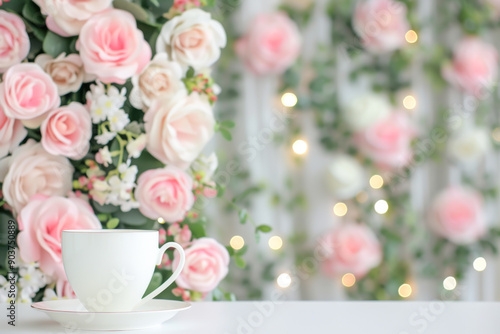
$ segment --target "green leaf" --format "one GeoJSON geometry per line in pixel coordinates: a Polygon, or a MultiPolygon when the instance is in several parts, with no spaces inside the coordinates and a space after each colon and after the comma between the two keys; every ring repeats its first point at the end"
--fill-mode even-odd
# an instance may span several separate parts
{"type": "Polygon", "coordinates": [[[107,222],[106,227],[109,229],[113,229],[117,227],[120,221],[118,218],[112,218],[107,222]]]}
{"type": "Polygon", "coordinates": [[[232,136],[230,132],[226,129],[224,128],[220,128],[219,131],[221,133],[222,137],[228,141],[231,141],[232,140],[232,136]]]}
{"type": "Polygon", "coordinates": [[[97,217],[101,223],[108,221],[109,217],[109,215],[108,214],[100,213],[96,215],[98,216],[97,217]]]}
{"type": "Polygon", "coordinates": [[[248,213],[246,209],[240,209],[238,212],[238,216],[241,224],[245,224],[247,221],[248,217],[248,213]]]}
{"type": "Polygon", "coordinates": [[[149,221],[149,218],[148,218],[141,214],[141,212],[137,209],[132,209],[131,211],[125,212],[119,211],[113,214],[116,218],[117,218],[123,223],[130,225],[137,226],[142,225],[149,221]]]}
{"type": "Polygon", "coordinates": [[[189,229],[191,230],[193,238],[198,239],[206,236],[206,232],[204,224],[200,222],[196,223],[190,223],[189,225],[189,229]]]}
{"type": "Polygon", "coordinates": [[[138,169],[138,176],[142,173],[147,170],[159,168],[163,168],[165,165],[155,158],[146,150],[144,150],[141,154],[140,159],[133,160],[138,169]]]}
{"type": "Polygon", "coordinates": [[[186,74],[186,77],[184,78],[188,79],[193,77],[195,73],[195,72],[194,68],[190,66],[186,74]]]}
{"type": "Polygon", "coordinates": [[[113,2],[113,6],[114,8],[124,10],[130,13],[139,21],[148,22],[148,18],[149,18],[148,12],[143,9],[140,5],[124,0],[114,0],[113,2]]]}
{"type": "Polygon", "coordinates": [[[161,273],[159,272],[155,272],[146,291],[144,295],[147,295],[159,287],[163,282],[163,277],[161,273]]]}
{"type": "Polygon", "coordinates": [[[235,263],[237,267],[242,268],[242,269],[246,267],[246,261],[242,258],[238,256],[235,257],[235,263]]]}
{"type": "Polygon", "coordinates": [[[230,256],[233,256],[235,254],[235,250],[230,246],[226,246],[225,248],[226,248],[230,256]]]}
{"type": "Polygon", "coordinates": [[[119,209],[119,207],[112,205],[109,204],[101,205],[97,202],[93,200],[92,201],[92,206],[94,207],[95,211],[97,211],[101,213],[114,213],[118,211],[119,209]]]}
{"type": "Polygon", "coordinates": [[[22,13],[23,17],[35,24],[40,25],[45,25],[45,20],[43,16],[39,7],[32,1],[26,1],[26,2],[22,10],[22,13]]]}
{"type": "Polygon", "coordinates": [[[265,233],[271,232],[272,231],[272,227],[268,225],[260,225],[256,227],[256,232],[259,231],[265,233]]]}
{"type": "Polygon", "coordinates": [[[44,39],[43,44],[43,48],[44,52],[50,55],[55,58],[62,53],[70,53],[70,47],[72,40],[71,38],[65,38],[58,35],[50,31],[48,31],[44,39]]]}
{"type": "Polygon", "coordinates": [[[219,123],[220,127],[229,128],[233,128],[235,127],[235,123],[234,121],[226,120],[227,121],[223,121],[219,123]]]}

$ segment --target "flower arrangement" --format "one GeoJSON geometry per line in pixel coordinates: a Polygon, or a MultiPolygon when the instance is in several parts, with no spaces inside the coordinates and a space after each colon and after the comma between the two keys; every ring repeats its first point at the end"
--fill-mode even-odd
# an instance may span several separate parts
{"type": "MultiPolygon", "coordinates": [[[[1,226],[17,220],[16,240],[4,245],[8,252],[0,252],[0,301],[8,301],[6,274],[17,271],[17,300],[26,301],[74,296],[63,269],[61,257],[61,231],[65,229],[105,229],[124,228],[159,229],[161,242],[174,240],[185,246],[188,263],[178,280],[159,297],[192,300],[201,299],[214,290],[227,274],[230,256],[228,249],[206,234],[201,208],[196,206],[198,200],[217,196],[217,187],[212,177],[217,165],[216,154],[206,156],[201,153],[217,127],[212,108],[219,90],[210,75],[210,67],[217,61],[227,40],[223,26],[200,7],[210,5],[214,1],[155,1],[90,0],[85,2],[33,0],[4,2],[0,10],[0,26],[3,35],[0,45],[0,136],[1,226]],[[7,254],[17,256],[5,266],[7,254]]],[[[153,278],[150,290],[156,287],[170,274],[178,259],[171,251],[165,255],[153,278]]]]}

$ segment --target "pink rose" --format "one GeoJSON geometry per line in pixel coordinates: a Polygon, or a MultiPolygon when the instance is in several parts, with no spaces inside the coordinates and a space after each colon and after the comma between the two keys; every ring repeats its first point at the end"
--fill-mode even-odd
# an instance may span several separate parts
{"type": "Polygon", "coordinates": [[[3,109],[5,114],[9,117],[18,119],[22,121],[24,125],[30,128],[35,128],[39,126],[45,117],[48,111],[59,106],[60,100],[56,86],[49,75],[44,72],[40,66],[32,63],[23,63],[12,66],[3,76],[3,81],[0,85],[0,105],[3,109]]]}
{"type": "Polygon", "coordinates": [[[137,186],[134,194],[136,199],[140,204],[139,210],[145,216],[155,220],[161,217],[167,222],[171,223],[183,220],[187,211],[191,208],[194,203],[195,198],[192,192],[193,182],[190,176],[182,170],[173,166],[168,166],[164,168],[148,170],[141,174],[137,181],[137,186]]]}
{"type": "Polygon", "coordinates": [[[151,57],[151,49],[148,43],[144,39],[143,33],[137,28],[135,18],[128,12],[121,10],[113,9],[93,16],[87,21],[81,30],[77,44],[77,50],[79,50],[86,72],[95,75],[104,83],[114,83],[123,84],[135,74],[140,73],[149,61],[151,57]]]}
{"type": "MultiPolygon", "coordinates": [[[[184,268],[176,281],[177,285],[182,288],[196,291],[204,293],[210,292],[216,288],[222,279],[224,279],[228,272],[229,256],[227,249],[212,238],[201,238],[194,241],[189,248],[185,249],[185,254],[186,260],[184,268]]],[[[175,271],[179,263],[179,255],[175,251],[172,267],[175,271]]]]}
{"type": "Polygon", "coordinates": [[[191,241],[192,233],[190,229],[189,228],[188,224],[186,224],[181,228],[179,224],[180,223],[173,223],[168,229],[168,235],[170,236],[174,236],[174,241],[180,244],[181,246],[186,247],[189,243],[191,241]]]}
{"type": "Polygon", "coordinates": [[[369,0],[358,2],[355,11],[353,19],[353,25],[354,29],[360,38],[365,48],[372,52],[390,52],[405,46],[405,33],[411,29],[406,16],[407,12],[406,5],[398,1],[388,0],[369,0]]]}
{"type": "Polygon", "coordinates": [[[300,34],[296,23],[289,18],[285,13],[279,12],[274,13],[263,13],[258,15],[253,21],[248,32],[236,42],[235,47],[236,52],[250,70],[256,74],[260,75],[271,74],[278,74],[282,73],[295,62],[300,52],[301,44],[300,34]]]}
{"type": "Polygon", "coordinates": [[[1,10],[0,11],[0,73],[5,72],[10,67],[21,62],[28,55],[30,47],[30,43],[25,24],[21,18],[14,14],[1,10]]]}
{"type": "Polygon", "coordinates": [[[66,106],[60,107],[51,111],[41,125],[41,132],[42,136],[41,143],[45,150],[54,155],[62,155],[75,160],[81,159],[85,156],[89,149],[92,132],[92,126],[90,114],[84,106],[77,102],[73,102],[66,106]]]}
{"type": "Polygon", "coordinates": [[[498,54],[496,48],[492,45],[482,41],[476,37],[469,37],[462,40],[459,44],[455,46],[453,59],[452,63],[443,67],[442,74],[446,80],[464,90],[464,91],[477,97],[484,95],[484,90],[489,90],[496,82],[498,78],[498,54]]]}
{"type": "Polygon", "coordinates": [[[72,188],[72,182],[73,168],[69,161],[65,157],[52,155],[45,151],[41,144],[29,139],[28,142],[17,148],[12,155],[0,160],[0,181],[3,182],[2,189],[5,201],[18,213],[29,201],[32,196],[39,194],[50,196],[54,195],[63,196],[67,194],[72,188]]]}
{"type": "Polygon", "coordinates": [[[185,71],[190,65],[197,71],[205,69],[213,65],[220,57],[220,49],[226,46],[226,36],[223,26],[217,21],[212,19],[210,14],[198,8],[194,8],[186,11],[180,15],[174,17],[165,24],[162,28],[156,43],[156,52],[165,52],[169,55],[170,59],[180,64],[185,71]]]}
{"type": "Polygon", "coordinates": [[[416,133],[407,115],[402,113],[395,112],[384,118],[376,122],[362,131],[354,134],[354,141],[360,151],[366,155],[382,168],[399,168],[408,164],[412,158],[411,141],[414,137],[416,133]]]}
{"type": "Polygon", "coordinates": [[[0,105],[0,158],[2,158],[8,154],[8,153],[13,151],[27,135],[27,131],[24,127],[21,122],[12,118],[7,117],[0,105]]]}
{"type": "Polygon", "coordinates": [[[323,249],[325,254],[328,254],[327,258],[322,264],[322,269],[327,275],[334,276],[350,273],[354,274],[356,278],[360,278],[364,276],[373,268],[379,265],[382,259],[382,249],[380,243],[372,230],[365,225],[350,223],[345,223],[335,228],[333,231],[323,236],[320,241],[320,245],[323,249]]]}
{"type": "Polygon", "coordinates": [[[80,229],[100,229],[101,225],[89,204],[80,199],[74,198],[65,198],[57,196],[51,197],[39,195],[33,197],[25,207],[19,212],[18,219],[19,226],[21,231],[18,236],[18,242],[21,259],[28,263],[38,261],[40,265],[40,269],[46,274],[58,280],[64,281],[66,278],[63,267],[61,252],[61,233],[63,230],[80,229]]]}
{"type": "Polygon", "coordinates": [[[80,56],[76,54],[71,54],[67,56],[63,53],[54,59],[49,54],[41,54],[36,57],[35,62],[42,67],[45,72],[50,75],[57,87],[59,95],[61,96],[71,92],[77,92],[80,88],[83,82],[88,82],[93,80],[93,77],[85,73],[80,56]]]}
{"type": "Polygon", "coordinates": [[[111,7],[112,0],[87,0],[83,1],[71,0],[33,0],[41,9],[42,14],[47,15],[46,22],[47,28],[57,34],[65,37],[70,36],[75,36],[79,34],[85,22],[95,15],[111,7]]]}
{"type": "Polygon", "coordinates": [[[475,242],[485,235],[486,231],[486,222],[484,212],[483,202],[481,194],[471,189],[465,189],[456,187],[452,187],[445,190],[438,195],[433,204],[430,215],[430,228],[437,234],[457,244],[469,244],[475,242]]]}
{"type": "Polygon", "coordinates": [[[196,159],[204,147],[213,135],[215,122],[211,106],[205,98],[196,93],[192,93],[188,96],[181,94],[165,99],[159,99],[153,100],[151,106],[146,113],[144,117],[146,134],[147,134],[147,150],[157,159],[166,164],[171,164],[183,169],[188,168],[191,163],[196,159]]]}

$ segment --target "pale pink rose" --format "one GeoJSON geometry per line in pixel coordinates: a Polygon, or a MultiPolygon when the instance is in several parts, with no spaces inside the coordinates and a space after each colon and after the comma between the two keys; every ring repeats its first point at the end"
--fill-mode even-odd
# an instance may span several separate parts
{"type": "Polygon", "coordinates": [[[374,123],[370,126],[354,135],[354,141],[361,152],[370,158],[381,168],[389,169],[402,167],[406,165],[411,161],[412,157],[411,141],[415,137],[416,132],[407,115],[402,113],[394,112],[388,116],[374,123]]]}
{"type": "Polygon", "coordinates": [[[135,18],[129,13],[122,10],[114,9],[92,16],[84,25],[80,33],[77,45],[86,72],[95,75],[104,83],[114,83],[123,84],[135,74],[140,73],[150,60],[151,56],[151,49],[148,43],[144,39],[143,33],[137,28],[135,18]]]}
{"type": "Polygon", "coordinates": [[[376,53],[393,51],[402,47],[406,44],[405,35],[410,28],[407,18],[407,6],[401,2],[392,0],[367,0],[358,2],[355,11],[353,19],[353,25],[354,29],[360,38],[365,48],[370,51],[376,53]]]}
{"type": "Polygon", "coordinates": [[[42,14],[47,15],[46,22],[48,29],[59,35],[66,37],[69,36],[75,36],[79,34],[85,22],[95,15],[111,7],[112,0],[33,0],[41,9],[42,14]]]}
{"type": "Polygon", "coordinates": [[[51,197],[40,195],[33,196],[26,206],[19,212],[18,219],[19,227],[21,231],[18,236],[18,242],[21,260],[28,263],[38,261],[43,272],[59,281],[58,287],[62,295],[69,294],[71,290],[63,286],[66,279],[64,272],[61,253],[61,233],[63,230],[82,229],[100,229],[101,225],[89,204],[80,199],[74,198],[67,198],[56,196],[51,197]]]}
{"type": "Polygon", "coordinates": [[[484,212],[483,201],[481,194],[475,190],[456,187],[451,187],[440,193],[434,201],[430,215],[430,227],[436,234],[449,240],[457,244],[469,244],[478,241],[486,232],[487,226],[484,212]]]}
{"type": "Polygon", "coordinates": [[[75,293],[74,292],[67,279],[65,273],[64,274],[64,278],[59,278],[56,283],[56,293],[58,298],[76,299],[77,298],[75,293]]]}
{"type": "Polygon", "coordinates": [[[0,10],[0,73],[5,72],[10,67],[21,62],[28,55],[30,47],[30,43],[25,24],[21,18],[15,14],[0,10]]]}
{"type": "MultiPolygon", "coordinates": [[[[182,271],[176,281],[177,285],[182,288],[204,293],[210,292],[216,288],[222,279],[224,279],[228,272],[229,258],[229,254],[226,248],[215,240],[211,238],[201,238],[194,241],[185,251],[186,262],[182,271]]],[[[178,252],[175,252],[172,267],[174,271],[178,266],[180,261],[178,252]]]]}
{"type": "Polygon", "coordinates": [[[77,102],[71,102],[69,105],[60,107],[51,111],[41,125],[41,132],[42,136],[41,143],[46,151],[54,155],[62,155],[74,160],[78,160],[83,158],[89,150],[90,142],[92,135],[92,124],[90,114],[86,108],[81,104],[77,102]]]}
{"type": "Polygon", "coordinates": [[[236,41],[235,46],[236,52],[250,70],[256,74],[260,75],[271,74],[281,74],[295,62],[300,52],[301,46],[301,37],[297,25],[284,12],[277,12],[275,13],[261,13],[252,21],[249,31],[242,37],[236,41]]]}
{"type": "Polygon", "coordinates": [[[61,156],[55,156],[45,151],[40,143],[37,143],[33,140],[28,140],[28,142],[17,148],[12,155],[0,160],[0,181],[3,182],[2,189],[5,201],[18,213],[29,201],[31,197],[37,194],[52,196],[65,196],[72,188],[72,182],[73,168],[68,159],[61,156]]]}
{"type": "Polygon", "coordinates": [[[186,90],[184,82],[182,81],[183,73],[182,69],[178,63],[169,61],[167,53],[157,53],[150,63],[143,69],[141,73],[133,76],[132,80],[133,88],[130,95],[130,103],[136,108],[141,109],[150,107],[152,99],[173,97],[177,92],[186,90]]]}
{"type": "Polygon", "coordinates": [[[168,166],[161,169],[155,169],[147,170],[139,176],[134,194],[136,199],[140,204],[139,210],[145,216],[155,220],[162,217],[166,222],[172,223],[183,220],[187,211],[193,206],[195,198],[192,192],[193,182],[190,176],[182,170],[173,166],[168,166]]]}
{"type": "Polygon", "coordinates": [[[27,131],[24,127],[21,122],[15,119],[6,116],[3,111],[2,107],[0,105],[0,158],[2,158],[14,150],[27,135],[27,131]]]}
{"type": "Polygon", "coordinates": [[[85,73],[80,56],[76,54],[71,54],[67,56],[63,53],[54,59],[49,54],[41,54],[36,57],[35,63],[41,66],[46,73],[49,74],[56,85],[60,96],[64,95],[71,92],[77,92],[80,88],[83,82],[88,82],[93,80],[93,77],[85,73]]]}
{"type": "Polygon", "coordinates": [[[332,276],[341,276],[347,273],[353,273],[357,279],[364,276],[373,268],[379,265],[382,259],[382,249],[379,241],[373,231],[365,225],[350,223],[344,223],[337,227],[331,232],[322,237],[319,244],[327,258],[322,264],[322,269],[325,274],[332,276]]]}
{"type": "Polygon", "coordinates": [[[40,66],[32,63],[23,63],[12,66],[5,73],[3,77],[3,81],[0,85],[0,105],[3,109],[5,114],[9,117],[21,120],[26,127],[35,128],[39,126],[45,117],[48,111],[59,106],[60,102],[60,98],[57,92],[57,87],[49,75],[44,72],[40,66]]]}
{"type": "Polygon", "coordinates": [[[495,46],[485,42],[476,37],[467,37],[455,46],[453,61],[449,64],[443,67],[442,73],[445,79],[452,84],[457,86],[466,92],[480,98],[497,82],[498,76],[498,54],[495,46]]]}
{"type": "Polygon", "coordinates": [[[147,134],[147,150],[157,159],[166,164],[171,164],[183,169],[188,168],[191,163],[196,159],[204,147],[213,135],[215,122],[213,115],[212,109],[207,99],[201,96],[197,93],[192,93],[188,96],[182,94],[178,94],[174,97],[165,100],[161,99],[154,100],[144,117],[146,134],[147,134]]]}
{"type": "Polygon", "coordinates": [[[180,15],[174,17],[165,24],[162,28],[156,43],[156,52],[166,52],[172,60],[179,63],[185,71],[190,65],[197,71],[205,69],[213,65],[219,58],[221,53],[220,49],[226,46],[226,36],[223,26],[217,21],[212,19],[210,14],[198,8],[194,8],[186,11],[180,15]]]}

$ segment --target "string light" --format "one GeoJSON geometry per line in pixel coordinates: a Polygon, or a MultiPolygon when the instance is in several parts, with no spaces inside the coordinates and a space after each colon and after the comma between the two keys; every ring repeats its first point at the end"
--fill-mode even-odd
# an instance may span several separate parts
{"type": "Polygon", "coordinates": [[[307,152],[308,146],[306,141],[302,140],[297,140],[293,143],[292,148],[293,150],[296,154],[301,155],[307,152]]]}
{"type": "Polygon", "coordinates": [[[289,92],[282,94],[281,100],[282,104],[286,107],[293,107],[296,105],[298,100],[296,95],[290,92],[289,92]]]}
{"type": "Polygon", "coordinates": [[[348,210],[347,206],[346,204],[342,202],[339,202],[335,204],[333,210],[335,215],[341,217],[346,215],[348,210]]]}
{"type": "Polygon", "coordinates": [[[412,286],[406,283],[400,286],[398,290],[398,294],[403,298],[408,298],[412,293],[412,286]]]}
{"type": "Polygon", "coordinates": [[[479,257],[475,259],[473,263],[473,267],[476,271],[481,272],[485,270],[487,266],[487,264],[486,260],[482,257],[479,257]]]}
{"type": "Polygon", "coordinates": [[[383,200],[379,200],[375,203],[374,207],[375,211],[379,214],[384,214],[388,211],[389,207],[387,201],[383,200]]]}
{"type": "Polygon", "coordinates": [[[160,217],[157,219],[158,223],[163,224],[165,223],[165,220],[161,217],[160,217]]]}
{"type": "Polygon", "coordinates": [[[498,127],[494,129],[492,133],[492,136],[495,141],[500,142],[500,127],[498,127]]]}
{"type": "Polygon", "coordinates": [[[287,273],[281,273],[276,280],[279,287],[284,288],[288,288],[291,284],[292,280],[289,274],[287,273]]]}
{"type": "Polygon", "coordinates": [[[355,276],[351,273],[346,273],[348,274],[343,275],[342,280],[342,284],[346,287],[351,287],[355,285],[356,280],[355,276]]]}
{"type": "Polygon", "coordinates": [[[449,276],[443,280],[443,286],[445,289],[450,291],[455,289],[457,285],[456,279],[454,278],[455,277],[449,276]]]}
{"type": "Polygon", "coordinates": [[[281,248],[283,244],[282,238],[278,236],[274,236],[270,238],[268,242],[269,247],[273,250],[277,250],[281,249],[281,248]]]}
{"type": "Polygon", "coordinates": [[[238,235],[234,235],[230,240],[230,245],[234,250],[238,250],[244,247],[245,243],[244,238],[238,235]]]}
{"type": "Polygon", "coordinates": [[[415,96],[409,95],[403,99],[403,105],[406,109],[411,110],[412,110],[416,107],[417,103],[415,96]]]}
{"type": "Polygon", "coordinates": [[[360,203],[363,203],[367,201],[368,197],[367,193],[364,191],[359,192],[356,196],[356,200],[360,203]]]}
{"type": "Polygon", "coordinates": [[[382,176],[378,175],[374,175],[370,178],[369,182],[370,186],[374,189],[378,189],[382,187],[384,183],[382,176]]]}
{"type": "Polygon", "coordinates": [[[407,42],[412,44],[417,42],[418,38],[418,34],[413,30],[409,30],[405,35],[405,38],[407,42]]]}

